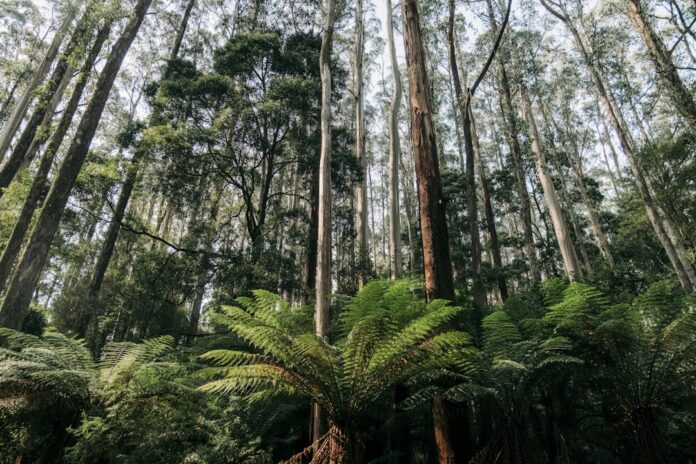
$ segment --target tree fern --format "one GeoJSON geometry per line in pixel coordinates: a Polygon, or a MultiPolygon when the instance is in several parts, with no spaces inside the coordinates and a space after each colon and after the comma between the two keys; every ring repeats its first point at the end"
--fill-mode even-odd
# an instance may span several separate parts
{"type": "Polygon", "coordinates": [[[349,455],[356,442],[356,425],[369,407],[392,386],[427,372],[436,372],[442,368],[443,360],[437,358],[445,352],[470,346],[470,336],[450,329],[450,324],[462,309],[450,306],[445,301],[436,301],[426,305],[414,295],[412,282],[401,281],[396,283],[377,282],[369,284],[347,307],[346,314],[339,322],[347,335],[333,346],[311,332],[302,334],[286,328],[287,312],[294,311],[276,297],[271,297],[266,293],[255,292],[254,298],[239,301],[239,306],[225,308],[224,319],[232,332],[247,342],[252,350],[245,354],[235,351],[217,350],[206,353],[201,357],[217,367],[210,372],[219,377],[202,386],[201,390],[233,395],[241,395],[252,401],[265,400],[277,395],[307,396],[322,406],[328,416],[330,426],[320,448],[313,456],[315,462],[349,455]]]}

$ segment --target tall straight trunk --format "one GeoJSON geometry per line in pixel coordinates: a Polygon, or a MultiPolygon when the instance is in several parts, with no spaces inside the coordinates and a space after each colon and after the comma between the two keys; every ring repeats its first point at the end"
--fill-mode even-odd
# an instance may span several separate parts
{"type": "Polygon", "coordinates": [[[42,60],[32,75],[24,92],[20,98],[14,105],[9,117],[6,121],[0,134],[0,162],[1,164],[14,136],[20,125],[35,95],[35,91],[44,80],[50,69],[57,55],[64,38],[70,28],[74,18],[75,12],[73,9],[64,20],[58,31],[57,30],[51,43],[42,60]]]}
{"type": "Polygon", "coordinates": [[[141,150],[137,150],[127,170],[126,178],[122,187],[111,221],[109,225],[91,277],[88,291],[91,297],[99,293],[104,277],[112,256],[121,226],[134,186],[136,182],[141,161],[145,152],[141,150]]]}
{"type": "MultiPolygon", "coordinates": [[[[325,25],[320,52],[320,74],[322,95],[321,100],[321,141],[319,171],[317,255],[315,294],[316,305],[315,312],[315,330],[318,337],[326,338],[328,334],[330,310],[331,274],[331,216],[332,212],[331,171],[332,140],[331,125],[332,118],[331,109],[332,94],[331,79],[331,59],[336,11],[335,0],[326,0],[324,4],[325,10],[325,25]]],[[[313,412],[313,443],[317,443],[323,432],[324,419],[321,409],[318,405],[314,403],[313,412]]]]}
{"type": "Polygon", "coordinates": [[[585,184],[583,176],[582,160],[577,146],[577,142],[573,140],[570,144],[572,149],[569,152],[569,159],[581,197],[589,216],[591,229],[597,245],[604,260],[608,263],[610,267],[614,267],[614,261],[609,247],[609,243],[606,235],[602,229],[599,219],[599,216],[590,198],[589,193],[585,184]]]}
{"type": "Polygon", "coordinates": [[[500,294],[500,298],[504,301],[508,299],[509,295],[507,286],[507,282],[503,273],[503,269],[501,252],[495,220],[495,217],[492,206],[489,187],[481,154],[481,150],[475,122],[472,115],[471,122],[471,127],[474,144],[474,150],[475,158],[481,189],[481,195],[484,208],[484,214],[486,221],[486,229],[488,233],[490,247],[491,251],[493,268],[497,270],[498,274],[497,284],[500,294]]]}
{"type": "Polygon", "coordinates": [[[59,122],[48,143],[19,216],[0,259],[0,291],[2,291],[14,265],[34,213],[39,206],[48,187],[47,181],[54,157],[61,145],[76,112],[91,71],[104,42],[109,35],[111,22],[107,21],[100,28],[90,50],[81,67],[70,98],[66,106],[59,122]]]}
{"type": "Polygon", "coordinates": [[[602,124],[604,137],[605,141],[609,148],[616,171],[616,175],[619,180],[623,180],[623,176],[621,168],[619,161],[618,154],[614,145],[611,139],[610,132],[605,118],[600,117],[602,124]]]}
{"type": "Polygon", "coordinates": [[[675,107],[688,123],[692,131],[696,131],[696,102],[691,91],[685,86],[671,58],[671,54],[660,37],[651,26],[646,6],[639,0],[625,0],[628,18],[641,37],[649,53],[651,59],[664,86],[668,91],[675,107]]]}
{"type": "Polygon", "coordinates": [[[169,61],[177,60],[179,53],[187,28],[188,24],[193,8],[195,4],[195,0],[188,0],[187,5],[175,37],[175,39],[170,52],[169,61]]]}
{"type": "Polygon", "coordinates": [[[50,245],[58,229],[60,220],[95,133],[110,92],[122,63],[141,25],[152,0],[139,0],[121,36],[114,45],[96,84],[94,92],[77,129],[72,143],[67,152],[46,199],[16,272],[8,288],[7,293],[0,309],[0,325],[12,328],[20,328],[31,301],[32,294],[47,258],[50,245]]]}
{"type": "Polygon", "coordinates": [[[616,176],[612,167],[610,163],[606,148],[603,134],[600,130],[599,126],[595,121],[595,127],[602,153],[606,168],[610,178],[610,180],[616,196],[618,199],[619,191],[616,176]]]}
{"type": "Polygon", "coordinates": [[[26,154],[23,159],[21,164],[20,169],[25,169],[29,167],[35,158],[40,149],[49,137],[52,123],[56,115],[56,111],[63,98],[66,89],[68,85],[72,80],[74,71],[71,65],[67,70],[59,86],[50,102],[45,115],[37,132],[27,150],[26,154]]]}
{"type": "Polygon", "coordinates": [[[420,223],[422,239],[426,295],[428,300],[439,298],[452,300],[454,296],[454,288],[444,199],[441,185],[435,133],[432,117],[432,99],[430,93],[430,84],[427,74],[417,4],[415,0],[403,0],[404,37],[408,70],[412,129],[411,134],[414,157],[420,208],[420,223]]]}
{"type": "MultiPolygon", "coordinates": [[[[409,80],[410,108],[412,127],[411,133],[420,207],[420,222],[423,253],[426,299],[430,301],[439,298],[453,300],[454,290],[445,207],[440,178],[437,147],[432,116],[432,99],[430,93],[430,83],[427,74],[417,2],[416,0],[402,0],[403,16],[403,31],[409,80]]],[[[435,396],[432,408],[435,438],[439,453],[440,464],[453,463],[457,459],[455,433],[452,429],[446,400],[441,396],[435,396]]]]}
{"type": "Polygon", "coordinates": [[[529,127],[531,142],[531,147],[535,160],[537,175],[543,188],[544,198],[548,208],[556,238],[562,257],[566,276],[572,281],[582,277],[582,271],[568,230],[562,212],[558,197],[549,172],[547,163],[541,146],[541,142],[529,97],[523,83],[520,90],[526,120],[529,127]]]}
{"type": "MultiPolygon", "coordinates": [[[[590,227],[594,238],[601,255],[611,268],[615,265],[609,246],[608,240],[602,228],[599,220],[599,216],[590,198],[584,179],[582,160],[576,138],[573,134],[568,133],[566,137],[568,149],[567,152],[567,158],[574,176],[576,185],[579,191],[590,221],[590,227]]],[[[546,119],[550,118],[553,125],[559,134],[562,133],[558,124],[554,119],[552,114],[548,114],[543,103],[540,106],[543,117],[546,119]]]]}
{"type": "MultiPolygon", "coordinates": [[[[504,119],[504,130],[509,146],[515,172],[516,187],[520,205],[520,219],[522,224],[523,240],[526,257],[529,265],[532,282],[539,282],[541,277],[533,235],[531,212],[531,204],[525,178],[522,151],[519,140],[519,126],[513,103],[509,78],[505,66],[505,57],[502,53],[497,59],[497,63],[499,82],[498,90],[504,119]]],[[[488,14],[492,25],[497,29],[495,16],[491,1],[487,0],[488,14]]]]}
{"type": "MultiPolygon", "coordinates": [[[[115,209],[90,280],[88,291],[91,296],[98,294],[113,253],[123,219],[127,209],[133,189],[136,183],[145,152],[137,149],[127,169],[126,176],[115,209]]],[[[177,31],[169,58],[170,62],[177,58],[195,0],[189,0],[181,22],[177,31]]]]}
{"type": "Polygon", "coordinates": [[[582,26],[578,28],[565,10],[556,10],[545,1],[541,0],[543,5],[550,13],[563,22],[571,33],[578,49],[595,83],[600,101],[609,118],[615,132],[628,159],[635,183],[641,197],[649,219],[657,237],[666,253],[682,287],[687,292],[692,292],[696,287],[696,272],[677,237],[669,237],[666,224],[669,220],[660,216],[659,210],[648,182],[643,173],[636,154],[635,143],[625,123],[623,116],[610,91],[603,76],[594,60],[591,45],[582,26]]]}
{"type": "Polygon", "coordinates": [[[481,251],[475,177],[475,158],[471,123],[472,115],[470,104],[471,94],[468,88],[465,96],[459,77],[459,73],[456,55],[454,23],[455,17],[455,0],[449,0],[448,41],[450,72],[462,120],[465,151],[466,181],[467,187],[467,212],[469,228],[471,256],[472,292],[475,305],[479,308],[484,307],[486,300],[486,296],[481,274],[481,251]]]}
{"type": "Polygon", "coordinates": [[[389,243],[391,259],[391,279],[398,279],[401,273],[401,242],[400,219],[399,188],[399,172],[401,148],[398,126],[399,120],[399,111],[401,104],[402,91],[401,78],[396,55],[393,30],[393,12],[391,0],[386,0],[387,16],[386,20],[387,30],[387,44],[389,48],[390,60],[394,87],[389,116],[389,137],[390,143],[389,166],[389,204],[390,208],[389,223],[389,243]]]}
{"type": "Polygon", "coordinates": [[[560,166],[559,162],[555,159],[554,166],[559,175],[559,178],[561,186],[561,199],[568,213],[571,225],[575,234],[578,246],[583,262],[583,267],[589,275],[592,271],[592,264],[584,242],[582,231],[578,223],[577,216],[573,207],[573,203],[570,198],[569,191],[565,177],[560,166]]]}
{"type": "Polygon", "coordinates": [[[0,171],[0,196],[2,196],[4,189],[8,187],[26,159],[35,139],[37,132],[44,122],[49,122],[52,117],[52,111],[58,103],[60,90],[64,88],[65,77],[71,75],[71,68],[69,64],[73,54],[85,41],[90,23],[93,19],[92,13],[89,9],[83,15],[71,36],[47,82],[44,95],[40,97],[34,108],[31,116],[28,120],[12,151],[10,156],[0,171]]]}
{"type": "Polygon", "coordinates": [[[364,57],[364,16],[362,0],[355,0],[355,30],[354,69],[355,86],[354,90],[355,106],[355,156],[364,174],[362,179],[355,187],[356,231],[357,263],[357,286],[360,290],[366,282],[369,256],[367,242],[367,199],[366,180],[368,168],[365,149],[366,135],[365,136],[363,65],[364,57]]]}

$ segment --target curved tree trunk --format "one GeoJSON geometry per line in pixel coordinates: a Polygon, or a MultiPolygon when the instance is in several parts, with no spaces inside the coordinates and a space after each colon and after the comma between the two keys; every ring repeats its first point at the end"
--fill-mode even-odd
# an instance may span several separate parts
{"type": "Polygon", "coordinates": [[[481,275],[481,252],[475,178],[475,158],[472,131],[472,111],[470,107],[471,94],[468,89],[466,96],[462,89],[456,56],[454,23],[455,17],[455,0],[449,0],[448,41],[448,51],[450,67],[450,72],[462,121],[464,141],[467,193],[467,211],[469,226],[471,257],[472,287],[473,300],[478,309],[485,305],[486,297],[481,275]]]}
{"type": "MultiPolygon", "coordinates": [[[[513,104],[509,78],[505,66],[505,55],[501,54],[496,59],[498,70],[499,84],[498,88],[504,120],[504,131],[510,147],[510,155],[512,159],[515,172],[516,187],[520,203],[520,218],[522,223],[523,241],[526,257],[529,265],[532,282],[537,282],[541,280],[541,275],[533,236],[531,212],[531,204],[524,171],[522,151],[519,140],[519,130],[517,117],[513,104]]],[[[491,0],[487,0],[488,13],[492,26],[493,36],[497,33],[496,20],[491,0]]]]}

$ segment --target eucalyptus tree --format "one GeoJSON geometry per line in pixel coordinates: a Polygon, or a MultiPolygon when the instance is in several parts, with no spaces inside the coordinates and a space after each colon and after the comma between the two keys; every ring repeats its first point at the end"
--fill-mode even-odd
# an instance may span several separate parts
{"type": "Polygon", "coordinates": [[[593,52],[592,44],[583,24],[582,12],[573,17],[564,1],[556,2],[549,0],[541,0],[542,5],[555,17],[561,21],[569,31],[578,50],[593,79],[600,101],[629,161],[634,180],[652,226],[658,239],[662,245],[683,288],[687,291],[692,291],[696,286],[696,272],[670,220],[660,212],[660,207],[656,204],[653,191],[639,163],[636,144],[627,126],[621,109],[618,105],[602,71],[601,66],[593,52]]]}
{"type": "Polygon", "coordinates": [[[520,91],[523,104],[524,114],[528,124],[531,141],[531,149],[534,157],[537,175],[542,186],[546,204],[550,214],[555,235],[562,257],[566,275],[569,280],[581,279],[583,275],[576,253],[575,248],[563,215],[557,193],[552,181],[545,155],[542,149],[541,140],[535,118],[532,112],[532,104],[525,85],[521,83],[520,91]]]}
{"type": "Polygon", "coordinates": [[[67,34],[71,28],[77,9],[75,6],[69,6],[60,26],[55,33],[51,42],[42,59],[34,71],[21,97],[15,102],[8,118],[4,123],[2,131],[0,134],[0,162],[2,162],[9,147],[16,133],[32,102],[36,95],[35,90],[42,84],[52,65],[67,34]]]}
{"type": "MultiPolygon", "coordinates": [[[[321,117],[320,121],[321,135],[318,188],[318,213],[316,274],[315,293],[315,333],[321,339],[325,339],[328,334],[330,311],[331,273],[331,254],[332,190],[331,167],[332,145],[332,73],[331,64],[337,8],[335,0],[325,0],[324,5],[324,29],[319,60],[321,85],[321,117]]],[[[323,433],[323,424],[324,416],[321,411],[321,405],[315,402],[313,405],[312,442],[317,446],[323,433]]]]}
{"type": "Polygon", "coordinates": [[[32,218],[37,208],[39,208],[48,186],[47,181],[55,155],[62,144],[77,110],[93,67],[104,43],[110,34],[111,20],[107,18],[100,25],[89,51],[83,60],[83,64],[79,70],[70,98],[56,127],[49,139],[28,193],[21,210],[0,258],[0,290],[4,289],[5,285],[19,254],[21,247],[31,223],[32,218]]]}
{"type": "Polygon", "coordinates": [[[78,53],[84,48],[89,39],[99,15],[93,4],[88,7],[79,20],[68,42],[60,54],[58,61],[46,83],[42,93],[35,105],[31,115],[26,122],[25,126],[12,149],[11,154],[0,170],[0,197],[4,190],[12,181],[22,165],[28,165],[33,157],[38,144],[38,139],[42,136],[37,134],[42,128],[47,129],[53,116],[54,112],[62,97],[63,92],[72,77],[73,70],[70,61],[74,61],[78,53]]]}
{"type": "MultiPolygon", "coordinates": [[[[99,292],[103,279],[112,256],[116,241],[133,191],[146,150],[142,149],[136,150],[134,156],[126,171],[126,175],[117,201],[114,210],[113,216],[110,222],[90,279],[89,292],[92,297],[99,292]]],[[[177,59],[194,5],[196,0],[189,0],[187,4],[180,23],[176,30],[175,36],[168,59],[170,63],[177,59]]]]}
{"type": "MultiPolygon", "coordinates": [[[[532,227],[532,217],[530,197],[526,181],[522,150],[520,143],[520,125],[514,105],[509,74],[506,64],[509,59],[509,51],[504,47],[496,60],[498,71],[498,89],[502,115],[504,120],[503,128],[510,148],[510,154],[513,162],[517,194],[520,205],[520,218],[522,225],[523,245],[532,280],[538,282],[541,278],[541,273],[539,268],[532,227]]],[[[492,30],[497,32],[497,21],[495,11],[491,0],[487,0],[487,11],[492,30]]]]}
{"type": "Polygon", "coordinates": [[[651,24],[650,11],[646,2],[639,0],[624,0],[628,18],[642,39],[660,78],[668,92],[674,105],[681,115],[687,122],[692,130],[696,130],[696,102],[692,93],[683,82],[672,59],[672,54],[651,24]]]}
{"type": "MultiPolygon", "coordinates": [[[[364,13],[362,0],[355,0],[355,29],[353,61],[355,112],[355,155],[364,173],[366,173],[368,167],[366,153],[365,114],[364,107],[365,103],[364,92],[364,42],[365,38],[364,25],[364,13]]],[[[356,233],[357,263],[357,288],[362,288],[366,281],[366,274],[369,263],[367,236],[368,220],[366,181],[366,175],[364,175],[362,181],[355,187],[356,233]]]]}
{"type": "Polygon", "coordinates": [[[96,84],[93,95],[83,115],[73,140],[57,173],[32,232],[16,271],[8,287],[6,295],[0,308],[0,325],[12,328],[19,328],[26,314],[37,282],[47,257],[51,242],[57,231],[62,214],[95,134],[111,89],[124,59],[139,30],[152,0],[139,0],[120,37],[114,45],[96,84]]]}

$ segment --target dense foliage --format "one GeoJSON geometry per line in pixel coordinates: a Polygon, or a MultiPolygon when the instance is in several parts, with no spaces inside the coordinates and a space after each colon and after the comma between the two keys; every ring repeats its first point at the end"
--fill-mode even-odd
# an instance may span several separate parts
{"type": "Polygon", "coordinates": [[[104,463],[359,464],[520,464],[553,463],[664,464],[696,462],[696,63],[696,5],[688,0],[181,0],[0,0],[0,464],[104,463]]]}

